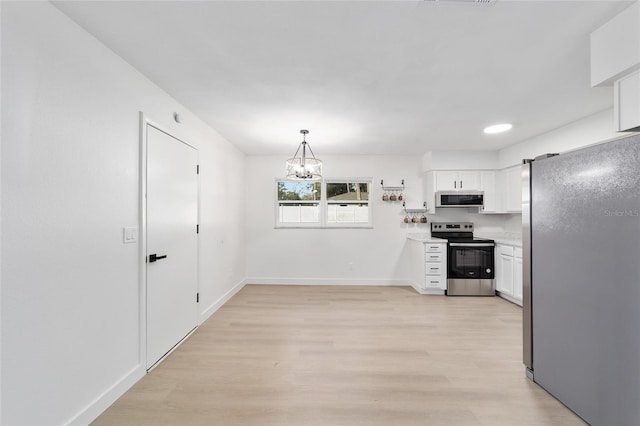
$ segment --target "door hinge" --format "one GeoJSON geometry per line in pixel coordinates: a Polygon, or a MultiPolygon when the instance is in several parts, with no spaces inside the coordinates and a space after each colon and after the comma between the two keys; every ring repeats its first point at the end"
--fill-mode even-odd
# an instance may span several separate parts
{"type": "Polygon", "coordinates": [[[197,165],[197,174],[199,174],[199,165],[197,165]]]}
{"type": "Polygon", "coordinates": [[[196,302],[199,303],[199,291],[196,295],[196,302]]]}
{"type": "Polygon", "coordinates": [[[197,224],[196,227],[196,233],[199,234],[199,224],[197,224]]]}

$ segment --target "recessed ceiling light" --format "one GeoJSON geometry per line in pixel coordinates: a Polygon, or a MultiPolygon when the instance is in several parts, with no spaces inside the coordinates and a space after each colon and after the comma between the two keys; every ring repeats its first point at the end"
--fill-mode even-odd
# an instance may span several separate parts
{"type": "Polygon", "coordinates": [[[513,126],[510,124],[506,123],[504,124],[498,124],[487,127],[484,129],[484,133],[488,134],[492,134],[501,133],[510,130],[513,126]]]}

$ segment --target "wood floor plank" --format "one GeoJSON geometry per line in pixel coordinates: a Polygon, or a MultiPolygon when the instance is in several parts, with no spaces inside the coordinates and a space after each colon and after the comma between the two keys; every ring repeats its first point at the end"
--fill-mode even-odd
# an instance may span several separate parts
{"type": "Polygon", "coordinates": [[[221,308],[169,357],[118,400],[95,421],[94,425],[272,425],[347,426],[368,425],[584,425],[579,418],[538,386],[525,378],[521,355],[521,308],[499,298],[423,296],[406,287],[322,286],[269,286],[247,285],[221,308]]]}

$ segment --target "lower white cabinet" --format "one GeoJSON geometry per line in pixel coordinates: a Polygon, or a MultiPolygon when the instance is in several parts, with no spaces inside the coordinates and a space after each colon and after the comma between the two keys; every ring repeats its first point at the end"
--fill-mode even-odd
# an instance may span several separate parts
{"type": "Polygon", "coordinates": [[[432,290],[440,291],[444,292],[447,288],[446,271],[446,264],[447,248],[446,243],[425,243],[425,288],[427,291],[432,290]]]}
{"type": "Polygon", "coordinates": [[[446,242],[426,242],[410,238],[410,242],[411,264],[409,269],[411,281],[411,285],[421,294],[438,294],[443,295],[447,288],[447,247],[446,242]]]}
{"type": "Polygon", "coordinates": [[[499,295],[517,304],[522,305],[522,248],[503,244],[496,244],[495,254],[496,264],[496,290],[499,295]]]}
{"type": "Polygon", "coordinates": [[[522,254],[522,248],[516,248],[516,252],[514,256],[514,298],[519,301],[519,304],[522,305],[523,293],[523,272],[522,267],[523,263],[522,254]],[[519,251],[519,256],[517,255],[519,251]]]}

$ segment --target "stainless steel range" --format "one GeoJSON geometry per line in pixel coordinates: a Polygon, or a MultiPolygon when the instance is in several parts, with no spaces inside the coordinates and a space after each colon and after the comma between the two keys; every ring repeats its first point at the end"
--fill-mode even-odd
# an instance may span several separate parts
{"type": "Polygon", "coordinates": [[[473,236],[473,223],[468,222],[446,223],[437,223],[431,222],[431,237],[447,239],[447,289],[446,294],[450,296],[495,296],[494,254],[495,242],[489,239],[478,238],[473,236]]]}

